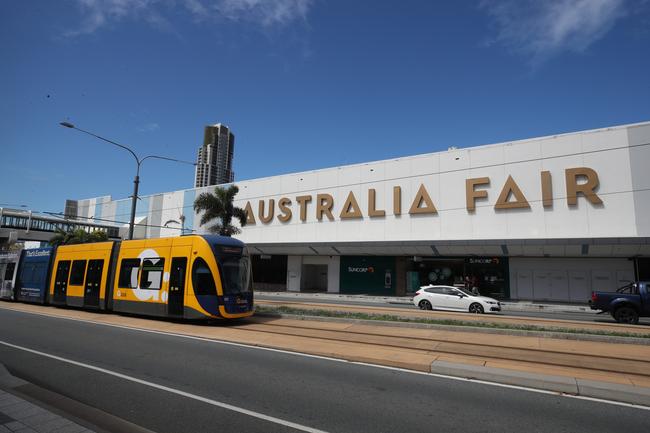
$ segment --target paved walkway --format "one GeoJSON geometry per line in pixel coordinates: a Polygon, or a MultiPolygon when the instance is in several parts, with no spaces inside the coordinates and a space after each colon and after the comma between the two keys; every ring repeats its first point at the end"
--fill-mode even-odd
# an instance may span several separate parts
{"type": "Polygon", "coordinates": [[[0,433],[7,433],[11,432],[22,433],[91,433],[92,431],[63,417],[42,408],[5,391],[0,388],[0,433]]]}

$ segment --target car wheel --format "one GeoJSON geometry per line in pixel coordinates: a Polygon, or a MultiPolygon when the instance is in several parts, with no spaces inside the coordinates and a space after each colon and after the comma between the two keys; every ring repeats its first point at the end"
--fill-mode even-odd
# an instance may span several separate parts
{"type": "Polygon", "coordinates": [[[423,300],[419,302],[419,308],[423,310],[432,310],[432,304],[427,300],[423,300]]]}
{"type": "Polygon", "coordinates": [[[482,314],[484,313],[484,309],[482,305],[478,303],[472,303],[469,308],[469,312],[472,313],[478,314],[482,314]]]}
{"type": "Polygon", "coordinates": [[[627,307],[623,306],[618,308],[614,313],[614,317],[617,322],[620,323],[634,324],[638,324],[639,319],[639,315],[635,309],[631,307],[627,307]]]}

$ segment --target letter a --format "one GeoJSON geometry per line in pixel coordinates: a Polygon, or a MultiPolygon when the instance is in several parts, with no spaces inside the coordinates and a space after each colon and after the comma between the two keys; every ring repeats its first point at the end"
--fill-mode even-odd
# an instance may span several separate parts
{"type": "Polygon", "coordinates": [[[527,200],[519,187],[511,176],[509,176],[499,196],[495,205],[495,209],[531,208],[527,200]],[[511,193],[515,200],[516,201],[509,201],[511,193]]]}
{"type": "Polygon", "coordinates": [[[425,184],[421,184],[419,189],[413,201],[408,214],[437,214],[437,211],[424,185],[425,184]],[[420,206],[424,203],[423,207],[420,206]]]}
{"type": "Polygon", "coordinates": [[[247,203],[244,210],[245,210],[246,216],[246,224],[249,225],[255,225],[256,221],[254,215],[250,202],[247,202],[247,203]]]}

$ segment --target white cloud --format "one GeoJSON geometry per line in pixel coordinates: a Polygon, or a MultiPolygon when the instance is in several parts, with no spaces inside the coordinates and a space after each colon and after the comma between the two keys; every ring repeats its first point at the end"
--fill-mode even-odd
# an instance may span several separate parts
{"type": "Polygon", "coordinates": [[[209,17],[210,13],[209,9],[203,4],[201,0],[184,0],[184,6],[197,18],[204,18],[209,17]]]}
{"type": "Polygon", "coordinates": [[[160,125],[156,123],[148,123],[138,127],[137,130],[144,133],[149,132],[154,132],[160,129],[160,125]]]}
{"type": "Polygon", "coordinates": [[[496,36],[489,42],[501,44],[515,51],[531,57],[532,63],[539,63],[563,51],[583,52],[608,33],[618,20],[625,15],[625,0],[482,0],[481,6],[493,20],[497,31],[496,36]]]}
{"type": "Polygon", "coordinates": [[[305,19],[308,11],[312,3],[312,0],[219,0],[214,2],[214,6],[217,11],[227,18],[237,21],[242,20],[249,20],[258,22],[266,26],[286,24],[297,19],[305,19]]]}
{"type": "Polygon", "coordinates": [[[65,36],[75,36],[92,33],[112,21],[119,21],[126,18],[143,18],[150,22],[160,21],[160,17],[156,11],[151,8],[159,1],[155,0],[76,0],[83,16],[81,27],[75,30],[66,32],[65,36]]]}
{"type": "Polygon", "coordinates": [[[266,27],[283,26],[297,20],[305,20],[314,0],[75,0],[82,14],[82,22],[79,28],[66,32],[65,35],[71,37],[94,33],[101,28],[110,24],[128,19],[145,21],[151,25],[163,30],[171,30],[171,25],[165,17],[165,12],[175,16],[178,8],[189,12],[195,20],[200,21],[211,19],[224,19],[237,22],[249,22],[266,27]]]}

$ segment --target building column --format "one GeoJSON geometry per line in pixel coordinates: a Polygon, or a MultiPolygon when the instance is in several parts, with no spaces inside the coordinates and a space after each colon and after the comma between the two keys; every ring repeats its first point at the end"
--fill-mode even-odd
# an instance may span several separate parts
{"type": "Polygon", "coordinates": [[[287,282],[286,286],[288,292],[300,292],[301,275],[302,263],[302,256],[287,256],[287,282]]]}
{"type": "Polygon", "coordinates": [[[406,296],[406,279],[407,257],[396,257],[395,272],[395,279],[396,277],[395,286],[395,296],[406,296]]]}
{"type": "Polygon", "coordinates": [[[328,282],[327,293],[340,293],[340,256],[331,256],[328,265],[328,282]]]}

